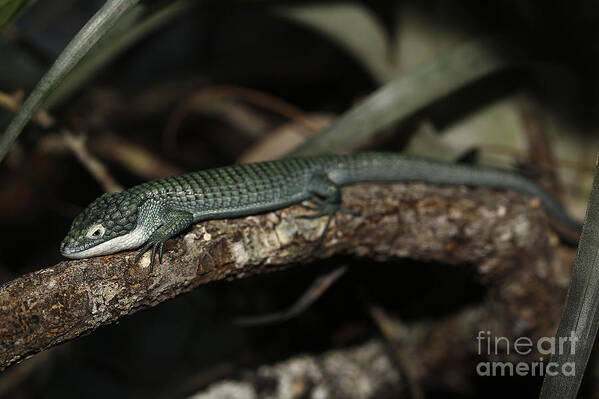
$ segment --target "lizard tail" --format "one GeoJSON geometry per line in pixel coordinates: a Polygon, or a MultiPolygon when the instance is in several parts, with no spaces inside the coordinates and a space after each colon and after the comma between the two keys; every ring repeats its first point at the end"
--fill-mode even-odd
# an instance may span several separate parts
{"type": "Polygon", "coordinates": [[[418,181],[443,185],[455,185],[478,186],[511,190],[515,190],[538,198],[552,220],[573,231],[577,235],[581,234],[582,224],[573,219],[553,196],[533,181],[510,171],[483,167],[474,168],[470,166],[442,162],[389,153],[361,153],[361,154],[343,156],[328,172],[330,178],[337,184],[342,185],[366,182],[418,181]]]}

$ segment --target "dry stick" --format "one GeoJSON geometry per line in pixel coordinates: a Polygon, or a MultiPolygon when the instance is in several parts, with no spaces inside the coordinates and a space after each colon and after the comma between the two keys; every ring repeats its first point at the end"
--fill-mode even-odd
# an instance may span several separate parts
{"type": "MultiPolygon", "coordinates": [[[[23,92],[18,90],[13,96],[9,95],[3,92],[0,92],[0,107],[3,107],[13,112],[18,112],[21,107],[21,103],[23,92]]],[[[43,128],[47,128],[52,127],[55,123],[54,118],[48,113],[44,110],[39,110],[34,114],[32,118],[37,124],[43,128]]]]}
{"type": "Polygon", "coordinates": [[[288,308],[282,311],[260,315],[240,317],[236,318],[233,322],[238,325],[245,326],[253,326],[266,324],[285,321],[297,316],[307,309],[329,289],[347,270],[348,266],[344,265],[332,270],[314,280],[308,289],[288,308]]]}
{"type": "Polygon", "coordinates": [[[522,123],[525,129],[525,134],[528,141],[528,154],[527,159],[535,166],[540,165],[540,175],[537,181],[551,193],[557,199],[563,198],[563,189],[558,179],[556,158],[553,154],[552,147],[549,138],[546,133],[540,112],[530,99],[524,96],[520,98],[520,108],[519,112],[522,123]]]}
{"type": "MultiPolygon", "coordinates": [[[[537,270],[541,266],[533,261],[536,256],[542,260],[553,255],[545,215],[536,204],[513,192],[492,192],[486,189],[429,186],[422,184],[369,184],[344,188],[345,207],[361,212],[361,216],[337,215],[320,250],[313,252],[326,219],[306,220],[297,217],[307,211],[297,205],[277,212],[236,219],[211,221],[196,225],[190,232],[167,242],[164,263],[154,268],[154,275],[149,273],[149,255],[144,256],[137,265],[134,261],[137,250],[105,256],[64,262],[23,276],[0,286],[0,370],[33,354],[83,334],[88,334],[101,325],[113,323],[124,316],[149,307],[206,283],[225,278],[244,277],[339,254],[348,254],[377,259],[404,257],[462,265],[482,263],[488,264],[483,273],[500,268],[505,256],[537,270]],[[452,218],[442,218],[450,209],[452,218]]],[[[535,316],[541,311],[528,309],[526,315],[511,315],[515,317],[534,318],[527,321],[533,330],[538,324],[553,323],[546,309],[553,308],[547,302],[559,297],[552,282],[550,298],[531,300],[530,306],[542,309],[543,316],[535,316]]],[[[508,306],[506,312],[519,312],[519,307],[508,306]]],[[[524,268],[509,269],[521,274],[524,268]]]]}
{"type": "Polygon", "coordinates": [[[32,116],[36,112],[50,92],[89,51],[96,43],[114,24],[123,13],[135,5],[140,0],[108,0],[104,5],[84,26],[71,41],[63,51],[49,70],[40,80],[6,130],[4,134],[0,139],[0,163],[4,158],[9,150],[32,116]]]}
{"type": "Polygon", "coordinates": [[[550,371],[558,373],[554,374],[546,373],[541,391],[540,398],[544,399],[557,398],[575,398],[579,389],[594,342],[599,324],[599,247],[599,169],[596,169],[592,189],[574,266],[573,274],[566,299],[556,337],[555,353],[551,357],[551,363],[558,366],[550,371]],[[573,371],[574,375],[568,374],[573,371]]]}
{"type": "Polygon", "coordinates": [[[382,307],[371,303],[368,307],[371,318],[373,319],[380,331],[387,344],[391,347],[393,357],[403,375],[406,380],[406,385],[410,393],[409,397],[413,399],[424,399],[425,397],[422,389],[411,371],[409,362],[406,362],[402,353],[401,347],[402,343],[397,335],[393,321],[382,307]]]}
{"type": "MultiPolygon", "coordinates": [[[[560,169],[570,169],[579,173],[594,174],[595,169],[592,164],[590,165],[585,162],[574,161],[569,159],[554,157],[555,162],[549,163],[541,161],[542,160],[535,161],[535,165],[540,168],[555,172],[560,169]]],[[[480,151],[501,155],[507,155],[519,161],[525,161],[529,159],[529,150],[518,150],[511,147],[498,144],[483,144],[479,146],[480,151]]]]}
{"type": "Polygon", "coordinates": [[[243,87],[231,86],[212,86],[202,89],[188,98],[181,106],[177,112],[168,123],[175,126],[166,130],[176,130],[180,123],[180,119],[192,108],[206,102],[211,102],[217,100],[241,100],[286,117],[303,125],[314,132],[320,130],[321,126],[311,120],[310,116],[297,107],[281,99],[267,93],[243,87]]]}
{"type": "Polygon", "coordinates": [[[163,145],[173,151],[176,146],[176,134],[183,120],[190,110],[203,104],[213,102],[219,100],[241,100],[282,115],[301,124],[310,130],[315,131],[320,130],[321,126],[313,121],[309,116],[300,109],[295,106],[269,94],[248,88],[232,86],[215,86],[202,89],[188,97],[171,115],[168,120],[163,135],[163,145]]]}
{"type": "Polygon", "coordinates": [[[119,164],[127,170],[145,179],[150,180],[169,176],[182,174],[184,171],[172,165],[144,147],[118,136],[108,133],[90,139],[89,146],[91,150],[106,159],[110,160],[119,164]]]}
{"type": "Polygon", "coordinates": [[[83,135],[75,136],[72,132],[65,131],[63,134],[63,140],[67,147],[74,153],[77,158],[97,181],[101,184],[105,192],[119,192],[123,190],[123,188],[110,174],[106,166],[90,153],[87,149],[85,142],[85,136],[83,135]]]}

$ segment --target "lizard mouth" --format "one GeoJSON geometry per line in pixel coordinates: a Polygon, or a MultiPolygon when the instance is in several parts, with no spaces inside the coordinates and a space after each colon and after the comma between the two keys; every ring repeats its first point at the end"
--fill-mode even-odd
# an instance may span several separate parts
{"type": "Polygon", "coordinates": [[[68,243],[65,241],[63,241],[60,246],[60,251],[62,255],[68,258],[75,259],[88,258],[86,257],[102,255],[112,252],[109,249],[110,247],[108,242],[98,243],[91,242],[83,243],[78,243],[74,242],[68,243]]]}
{"type": "Polygon", "coordinates": [[[108,238],[103,241],[93,240],[95,241],[82,241],[84,242],[70,241],[65,238],[60,245],[60,251],[63,256],[74,259],[78,259],[115,253],[123,250],[132,249],[140,246],[146,242],[152,231],[147,231],[142,224],[132,231],[117,237],[108,238]]]}
{"type": "Polygon", "coordinates": [[[85,240],[81,241],[74,240],[66,238],[61,243],[59,249],[62,255],[68,258],[76,259],[99,255],[106,253],[107,243],[110,240],[102,242],[85,240]]]}
{"type": "MultiPolygon", "coordinates": [[[[70,258],[79,258],[78,254],[85,251],[93,245],[78,244],[74,242],[68,243],[65,238],[60,245],[60,253],[64,256],[70,258]]],[[[93,243],[88,243],[91,244],[93,243]]]]}
{"type": "Polygon", "coordinates": [[[68,249],[67,244],[64,240],[60,245],[60,252],[64,257],[68,253],[68,249]]]}

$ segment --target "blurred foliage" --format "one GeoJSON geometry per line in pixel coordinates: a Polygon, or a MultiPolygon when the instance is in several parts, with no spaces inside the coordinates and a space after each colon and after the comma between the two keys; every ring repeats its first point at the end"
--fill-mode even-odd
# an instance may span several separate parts
{"type": "Polygon", "coordinates": [[[395,67],[392,57],[392,41],[381,22],[373,12],[360,3],[322,3],[285,7],[277,11],[282,15],[316,30],[341,46],[353,56],[373,77],[379,83],[385,83],[392,79],[395,74],[395,67]]]}
{"type": "Polygon", "coordinates": [[[140,0],[108,0],[105,4],[83,27],[63,51],[26,99],[0,138],[0,161],[2,161],[19,135],[32,117],[52,91],[102,37],[107,33],[123,14],[136,4],[140,0]]]}
{"type": "Polygon", "coordinates": [[[98,43],[77,65],[66,77],[64,81],[51,93],[45,104],[45,108],[52,108],[66,99],[73,93],[78,90],[105,66],[120,54],[154,31],[189,9],[192,5],[190,1],[181,0],[170,2],[166,2],[150,8],[144,5],[139,5],[126,12],[113,27],[104,33],[102,38],[98,43]]]}
{"type": "Polygon", "coordinates": [[[4,27],[13,18],[18,14],[18,12],[24,9],[28,6],[34,3],[37,0],[0,0],[0,29],[4,27]]]}

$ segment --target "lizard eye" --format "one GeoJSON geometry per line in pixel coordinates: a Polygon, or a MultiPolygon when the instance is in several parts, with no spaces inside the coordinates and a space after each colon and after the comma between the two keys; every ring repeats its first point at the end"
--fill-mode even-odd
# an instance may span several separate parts
{"type": "Polygon", "coordinates": [[[105,232],[105,228],[100,224],[95,224],[90,227],[87,232],[86,235],[87,238],[97,239],[103,236],[105,232]]]}

